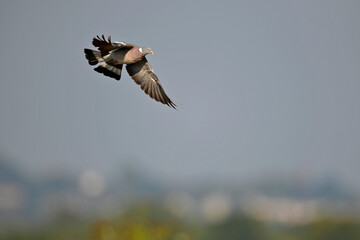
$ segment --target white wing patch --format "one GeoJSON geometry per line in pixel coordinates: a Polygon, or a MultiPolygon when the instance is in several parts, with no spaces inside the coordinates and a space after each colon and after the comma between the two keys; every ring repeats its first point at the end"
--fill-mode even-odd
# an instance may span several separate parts
{"type": "Polygon", "coordinates": [[[124,42],[114,41],[116,42],[113,42],[121,45],[125,45],[123,46],[128,45],[124,42]]]}
{"type": "Polygon", "coordinates": [[[155,84],[156,82],[156,81],[152,76],[151,79],[155,84]]]}

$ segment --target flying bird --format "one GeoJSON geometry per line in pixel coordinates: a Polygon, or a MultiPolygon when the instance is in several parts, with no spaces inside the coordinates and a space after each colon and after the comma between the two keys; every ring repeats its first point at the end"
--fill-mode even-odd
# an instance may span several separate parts
{"type": "Polygon", "coordinates": [[[86,59],[87,59],[90,65],[96,65],[100,63],[94,70],[107,76],[120,81],[123,65],[126,64],[126,70],[134,81],[139,85],[140,85],[142,90],[153,99],[176,109],[176,104],[168,97],[160,83],[152,68],[145,57],[148,53],[153,55],[153,50],[149,47],[138,47],[137,45],[123,42],[111,42],[111,36],[106,40],[103,34],[102,37],[97,36],[93,38],[92,44],[99,49],[98,50],[84,49],[86,59]]]}

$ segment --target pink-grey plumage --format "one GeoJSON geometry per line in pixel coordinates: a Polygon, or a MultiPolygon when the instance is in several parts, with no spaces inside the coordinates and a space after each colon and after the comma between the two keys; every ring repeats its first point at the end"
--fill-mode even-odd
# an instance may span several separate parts
{"type": "Polygon", "coordinates": [[[126,64],[126,70],[134,81],[140,86],[143,91],[153,99],[176,109],[176,105],[166,94],[152,68],[145,57],[148,53],[153,54],[151,48],[145,47],[140,48],[137,45],[123,42],[112,42],[110,35],[107,40],[106,40],[103,34],[101,38],[98,36],[93,39],[92,44],[99,49],[98,50],[84,49],[85,55],[90,65],[95,65],[101,63],[94,70],[105,75],[106,76],[120,80],[122,71],[123,64],[126,64]]]}

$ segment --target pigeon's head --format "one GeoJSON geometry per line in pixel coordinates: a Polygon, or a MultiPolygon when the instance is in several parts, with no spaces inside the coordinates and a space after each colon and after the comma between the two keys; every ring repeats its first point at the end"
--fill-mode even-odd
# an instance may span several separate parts
{"type": "Polygon", "coordinates": [[[153,55],[153,52],[151,48],[149,47],[143,47],[142,50],[142,54],[143,52],[146,56],[146,54],[150,54],[153,55]]]}

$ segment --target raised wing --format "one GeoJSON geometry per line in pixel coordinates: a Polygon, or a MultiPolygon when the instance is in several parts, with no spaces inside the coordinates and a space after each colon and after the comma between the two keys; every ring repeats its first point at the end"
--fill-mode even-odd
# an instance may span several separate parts
{"type": "Polygon", "coordinates": [[[93,38],[92,44],[96,47],[101,51],[103,55],[107,54],[111,51],[115,49],[122,48],[130,48],[134,47],[134,44],[127,43],[123,42],[111,42],[111,36],[108,36],[108,40],[105,39],[104,35],[102,35],[101,39],[97,34],[97,36],[93,38]]]}
{"type": "Polygon", "coordinates": [[[140,85],[142,90],[153,99],[176,109],[176,104],[172,102],[172,101],[166,94],[159,81],[152,68],[144,56],[143,60],[142,60],[133,64],[128,64],[126,67],[127,70],[132,79],[139,85],[140,85]]]}

